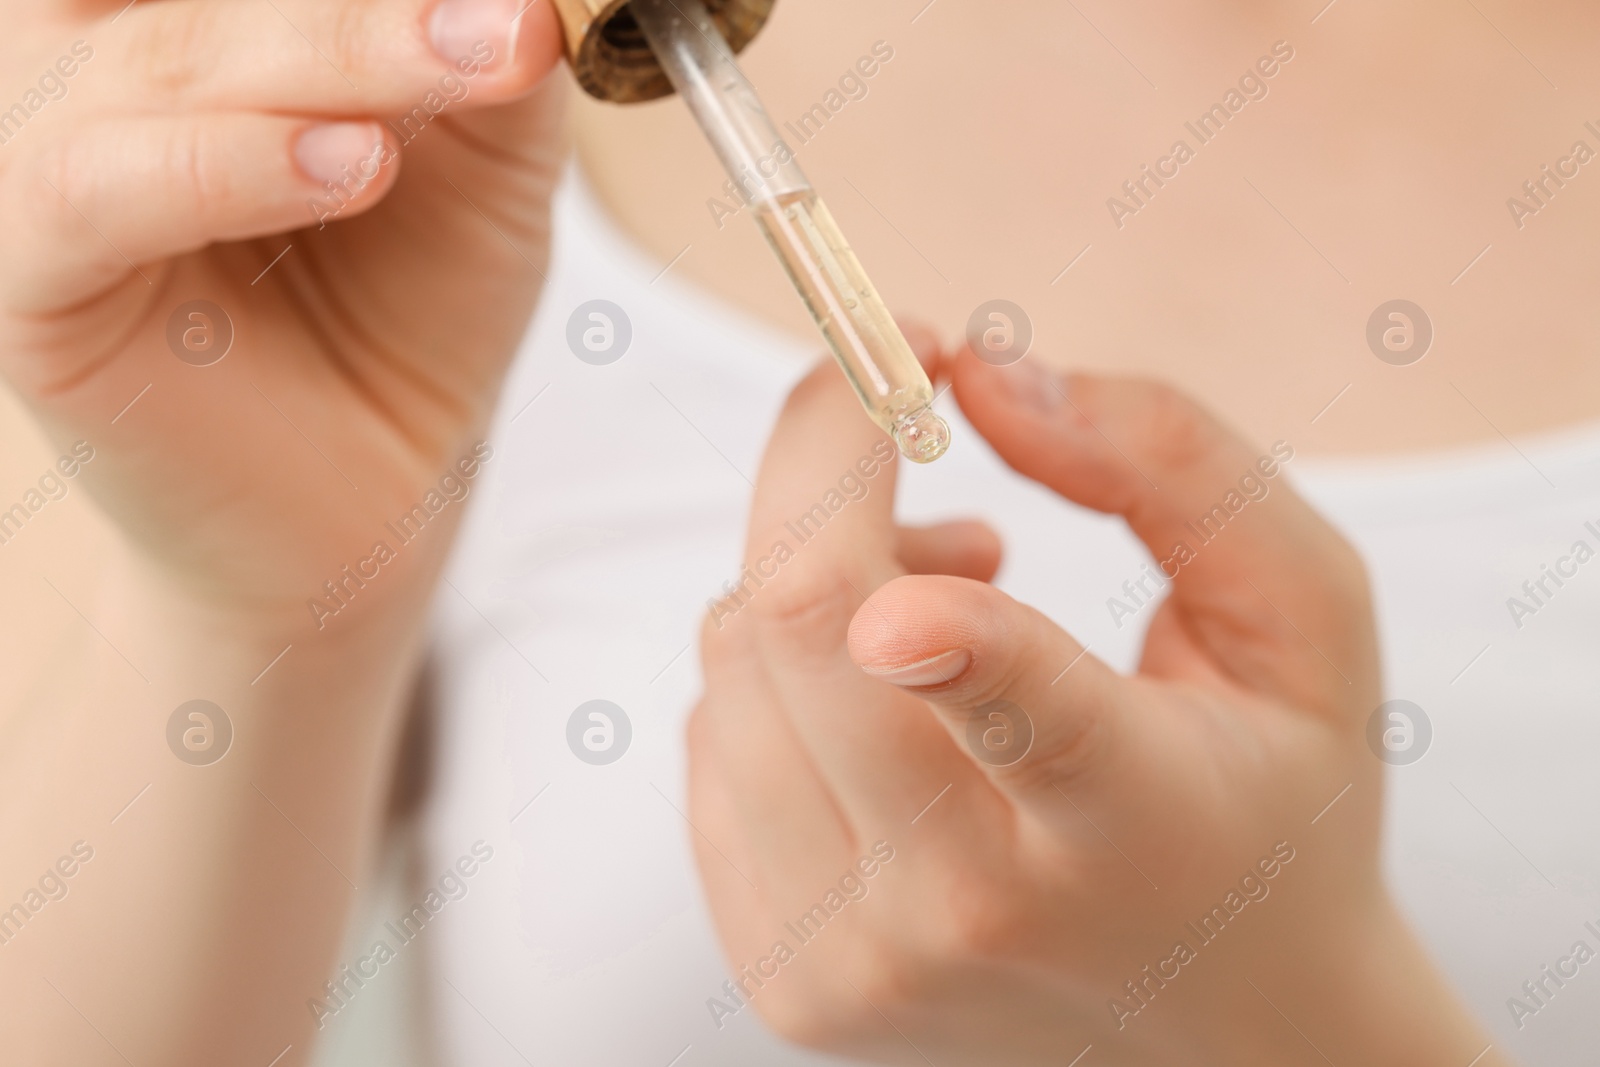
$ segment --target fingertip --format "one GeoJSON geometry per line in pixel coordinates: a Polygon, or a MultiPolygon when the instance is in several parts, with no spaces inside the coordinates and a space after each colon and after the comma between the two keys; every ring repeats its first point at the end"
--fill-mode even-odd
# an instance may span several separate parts
{"type": "Polygon", "coordinates": [[[291,154],[302,175],[318,186],[326,182],[338,183],[345,180],[349,172],[367,160],[381,155],[386,139],[383,128],[378,122],[343,121],[312,123],[302,128],[295,136],[291,154]]]}
{"type": "Polygon", "coordinates": [[[824,357],[790,392],[764,449],[751,506],[747,543],[753,551],[769,551],[775,541],[808,544],[820,536],[829,549],[809,549],[800,570],[829,573],[846,564],[855,566],[868,561],[871,566],[897,570],[893,562],[894,538],[893,509],[898,463],[894,444],[865,412],[850,382],[832,359],[824,357]]]}
{"type": "Polygon", "coordinates": [[[780,415],[779,427],[784,428],[792,420],[815,420],[846,410],[853,412],[859,409],[859,403],[847,377],[841,371],[836,360],[830,354],[819,355],[813,367],[794,385],[780,415]]]}
{"type": "Polygon", "coordinates": [[[967,419],[1012,469],[1078,502],[1102,510],[1121,501],[1120,495],[1106,496],[1103,490],[1113,489],[1140,475],[1094,421],[1106,380],[1078,372],[1059,372],[1030,358],[1008,366],[991,366],[966,350],[955,363],[952,392],[967,419]]]}
{"type": "Polygon", "coordinates": [[[1019,416],[1032,420],[1043,419],[1059,421],[1073,414],[1073,382],[1077,375],[1059,373],[1033,359],[1025,358],[1013,364],[998,366],[987,363],[973,354],[969,347],[963,349],[952,362],[952,378],[958,401],[975,417],[991,416],[996,425],[1005,425],[1019,416]]]}
{"type": "MultiPolygon", "coordinates": [[[[987,584],[966,578],[914,575],[897,578],[880,587],[856,612],[847,632],[847,644],[852,660],[865,672],[903,685],[930,684],[903,680],[896,673],[960,651],[967,656],[964,670],[981,637],[982,625],[974,598],[994,592],[987,584]]],[[[947,671],[933,682],[953,680],[956,673],[947,671]]]]}
{"type": "Polygon", "coordinates": [[[557,65],[565,50],[564,34],[553,3],[535,2],[527,5],[514,21],[517,62],[528,69],[536,82],[541,80],[557,65]]]}
{"type": "Polygon", "coordinates": [[[307,186],[306,204],[318,228],[335,219],[359,214],[378,204],[397,179],[401,152],[387,127],[374,121],[315,122],[302,127],[293,137],[290,153],[294,164],[307,186]]]}
{"type": "Polygon", "coordinates": [[[423,30],[436,56],[465,77],[477,79],[492,103],[518,96],[542,82],[559,60],[564,48],[564,35],[553,3],[522,0],[440,0],[424,13],[423,30]]]}
{"type": "Polygon", "coordinates": [[[904,658],[896,656],[896,647],[892,641],[895,627],[884,609],[891,609],[896,601],[896,588],[915,579],[903,576],[891,580],[872,593],[857,610],[848,627],[846,645],[852,660],[865,671],[871,673],[904,658]]]}
{"type": "Polygon", "coordinates": [[[1117,693],[1117,680],[1089,651],[1044,616],[990,586],[956,578],[908,577],[885,584],[858,612],[850,626],[848,643],[852,658],[867,675],[907,689],[936,709],[947,727],[1003,789],[1024,797],[1042,785],[1072,780],[1091,767],[1103,765],[1110,718],[1106,713],[1117,693]],[[1072,670],[1071,682],[1055,687],[1072,670]],[[1001,727],[998,738],[989,727],[1001,727]]]}

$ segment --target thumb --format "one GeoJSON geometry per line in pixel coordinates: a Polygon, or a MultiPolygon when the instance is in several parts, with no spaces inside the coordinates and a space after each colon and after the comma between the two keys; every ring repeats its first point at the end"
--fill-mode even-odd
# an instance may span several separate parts
{"type": "Polygon", "coordinates": [[[1021,804],[1061,807],[1054,787],[1073,788],[1115,773],[1128,748],[1123,740],[1128,680],[1122,679],[1043,615],[984,583],[947,576],[906,576],[882,585],[856,612],[848,632],[850,657],[869,675],[906,688],[935,707],[960,747],[971,755],[999,789],[1021,804]]]}
{"type": "MultiPolygon", "coordinates": [[[[1284,482],[1283,467],[1295,456],[1292,444],[1282,440],[1265,450],[1252,447],[1185,396],[1156,382],[1077,375],[1058,377],[1030,363],[995,368],[964,351],[953,367],[954,389],[967,417],[1013,468],[1086,507],[1121,515],[1155,558],[1150,569],[1114,592],[1108,604],[1119,626],[1167,587],[1179,627],[1163,626],[1162,635],[1180,635],[1196,647],[1207,667],[1254,689],[1318,709],[1367,707],[1376,699],[1377,655],[1365,569],[1353,549],[1284,482]]],[[[1196,679],[1195,659],[1172,642],[1152,641],[1146,652],[1146,671],[1196,679]]]]}

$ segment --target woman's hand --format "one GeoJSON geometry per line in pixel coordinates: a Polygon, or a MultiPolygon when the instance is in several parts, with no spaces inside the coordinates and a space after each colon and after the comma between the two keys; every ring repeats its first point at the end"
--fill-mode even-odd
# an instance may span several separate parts
{"type": "MultiPolygon", "coordinates": [[[[1152,621],[1138,675],[1120,677],[1047,618],[986,584],[999,565],[994,535],[968,523],[917,533],[893,525],[893,457],[861,496],[821,515],[820,533],[794,524],[875,449],[841,378],[825,366],[798,387],[766,453],[751,520],[745,591],[718,607],[703,634],[707,692],[691,723],[692,805],[701,866],[735,975],[712,1015],[753,1007],[783,1035],[830,1050],[901,1064],[1067,1064],[1092,1044],[1087,1064],[1464,1064],[1485,1047],[1412,943],[1381,887],[1377,860],[1382,768],[1363,744],[1364,723],[1379,699],[1379,665],[1365,574],[1356,553],[1277,476],[1283,452],[1251,449],[1182,397],[1151,383],[1048,375],[1027,364],[999,371],[964,353],[953,365],[954,390],[970,420],[1012,466],[1081,505],[1122,516],[1175,581],[1152,621]]],[[[1095,565],[1062,544],[1062,568],[1095,565]]]]}
{"type": "MultiPolygon", "coordinates": [[[[331,987],[339,945],[379,836],[426,615],[469,476],[487,452],[473,448],[539,290],[547,249],[549,195],[561,163],[559,82],[535,89],[560,52],[552,5],[504,0],[0,0],[7,31],[0,54],[0,370],[55,441],[109,522],[80,507],[0,513],[10,591],[8,653],[0,712],[0,885],[26,886],[76,843],[95,857],[62,903],[6,943],[0,988],[7,1010],[0,1042],[18,1063],[300,1064],[344,1001],[331,987]],[[183,708],[207,700],[203,729],[183,708]]],[[[38,446],[14,419],[0,430],[7,451],[38,446]]]]}
{"type": "Polygon", "coordinates": [[[259,622],[313,623],[305,605],[340,568],[368,553],[386,521],[409,509],[468,450],[533,307],[547,254],[548,198],[561,161],[559,85],[528,95],[557,59],[560,39],[551,5],[502,0],[93,0],[6,1],[0,108],[21,100],[0,125],[0,214],[0,368],[62,446],[84,439],[95,455],[81,475],[139,560],[208,602],[242,606],[259,622]],[[183,308],[207,300],[231,322],[232,350],[212,367],[185,362],[211,358],[228,325],[214,311],[183,308]]]}

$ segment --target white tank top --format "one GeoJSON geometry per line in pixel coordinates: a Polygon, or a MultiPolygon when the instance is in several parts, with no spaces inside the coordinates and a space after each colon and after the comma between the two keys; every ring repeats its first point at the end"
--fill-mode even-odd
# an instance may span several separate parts
{"type": "MultiPolygon", "coordinates": [[[[603,1065],[686,1067],[822,1064],[766,1035],[749,1010],[717,1025],[707,1005],[728,977],[693,869],[684,812],[683,722],[700,686],[694,638],[706,603],[737,570],[750,486],[765,439],[785,395],[822,348],[773,331],[652,262],[617,231],[577,177],[557,197],[555,263],[489,439],[493,447],[435,613],[443,671],[442,751],[424,835],[430,868],[443,872],[482,840],[494,851],[430,925],[430,1010],[445,1063],[603,1065]],[[624,308],[632,336],[621,359],[599,366],[574,357],[568,319],[594,299],[624,308]],[[622,758],[598,766],[578,758],[567,737],[575,710],[596,699],[621,707],[632,733],[622,758]]],[[[1288,476],[1364,553],[1375,581],[1389,696],[1421,707],[1433,734],[1423,758],[1391,767],[1384,864],[1404,910],[1500,1046],[1523,1062],[1578,1067],[1600,1044],[1600,960],[1533,1002],[1524,989],[1584,942],[1600,953],[1600,560],[1573,561],[1577,541],[1600,551],[1600,428],[1589,429],[1405,460],[1334,463],[1295,458],[1288,476]],[[1570,572],[1558,587],[1544,565],[1570,572]]],[[[1148,558],[1119,521],[1080,510],[1010,472],[948,405],[958,444],[941,462],[903,477],[900,511],[909,519],[986,515],[1007,541],[1000,587],[1046,612],[1121,670],[1133,666],[1147,612],[1119,630],[1106,603],[1148,558]],[[1094,566],[1060,566],[1064,546],[1094,566]]],[[[1415,753],[1425,731],[1415,718],[1388,722],[1397,761],[1415,753]]],[[[584,713],[576,747],[604,749],[606,728],[584,713]]],[[[584,312],[576,336],[604,349],[607,325],[584,312]]],[[[620,743],[621,725],[611,713],[610,751],[620,743]]]]}

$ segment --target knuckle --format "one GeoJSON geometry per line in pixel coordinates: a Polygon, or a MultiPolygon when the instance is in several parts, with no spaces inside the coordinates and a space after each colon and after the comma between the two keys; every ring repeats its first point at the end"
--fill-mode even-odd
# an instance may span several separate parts
{"type": "Polygon", "coordinates": [[[132,60],[145,89],[159,99],[170,100],[186,96],[213,74],[219,51],[217,47],[219,20],[233,13],[227,6],[212,4],[191,4],[147,18],[131,20],[125,51],[132,60]]]}
{"type": "Polygon", "coordinates": [[[759,591],[749,602],[750,611],[762,627],[788,635],[819,633],[836,636],[842,635],[862,598],[849,578],[840,571],[824,567],[792,567],[759,591]]]}
{"type": "Polygon", "coordinates": [[[171,137],[165,146],[164,173],[171,176],[178,188],[187,189],[193,216],[202,219],[213,217],[236,197],[238,192],[233,170],[221,156],[211,149],[211,143],[200,123],[188,123],[171,137]]]}
{"type": "Polygon", "coordinates": [[[319,47],[325,50],[334,67],[341,72],[353,73],[372,69],[371,62],[379,36],[372,25],[377,7],[367,4],[332,4],[322,7],[327,24],[319,47]]]}
{"type": "Polygon", "coordinates": [[[24,206],[28,213],[47,234],[56,235],[75,232],[83,226],[83,220],[71,205],[88,201],[96,171],[90,163],[81,138],[68,136],[48,143],[38,151],[34,158],[32,173],[38,180],[25,183],[24,206]]]}
{"type": "Polygon", "coordinates": [[[939,921],[933,924],[939,933],[931,954],[947,966],[998,963],[1016,958],[1037,935],[1037,925],[1029,923],[1018,903],[1018,889],[975,871],[956,871],[942,889],[939,921]]]}
{"type": "Polygon", "coordinates": [[[1106,731],[1098,716],[1068,714],[1060,718],[1042,738],[1036,730],[1032,751],[1011,767],[997,769],[996,773],[1018,792],[1037,793],[1079,785],[1099,765],[1106,731]]]}

